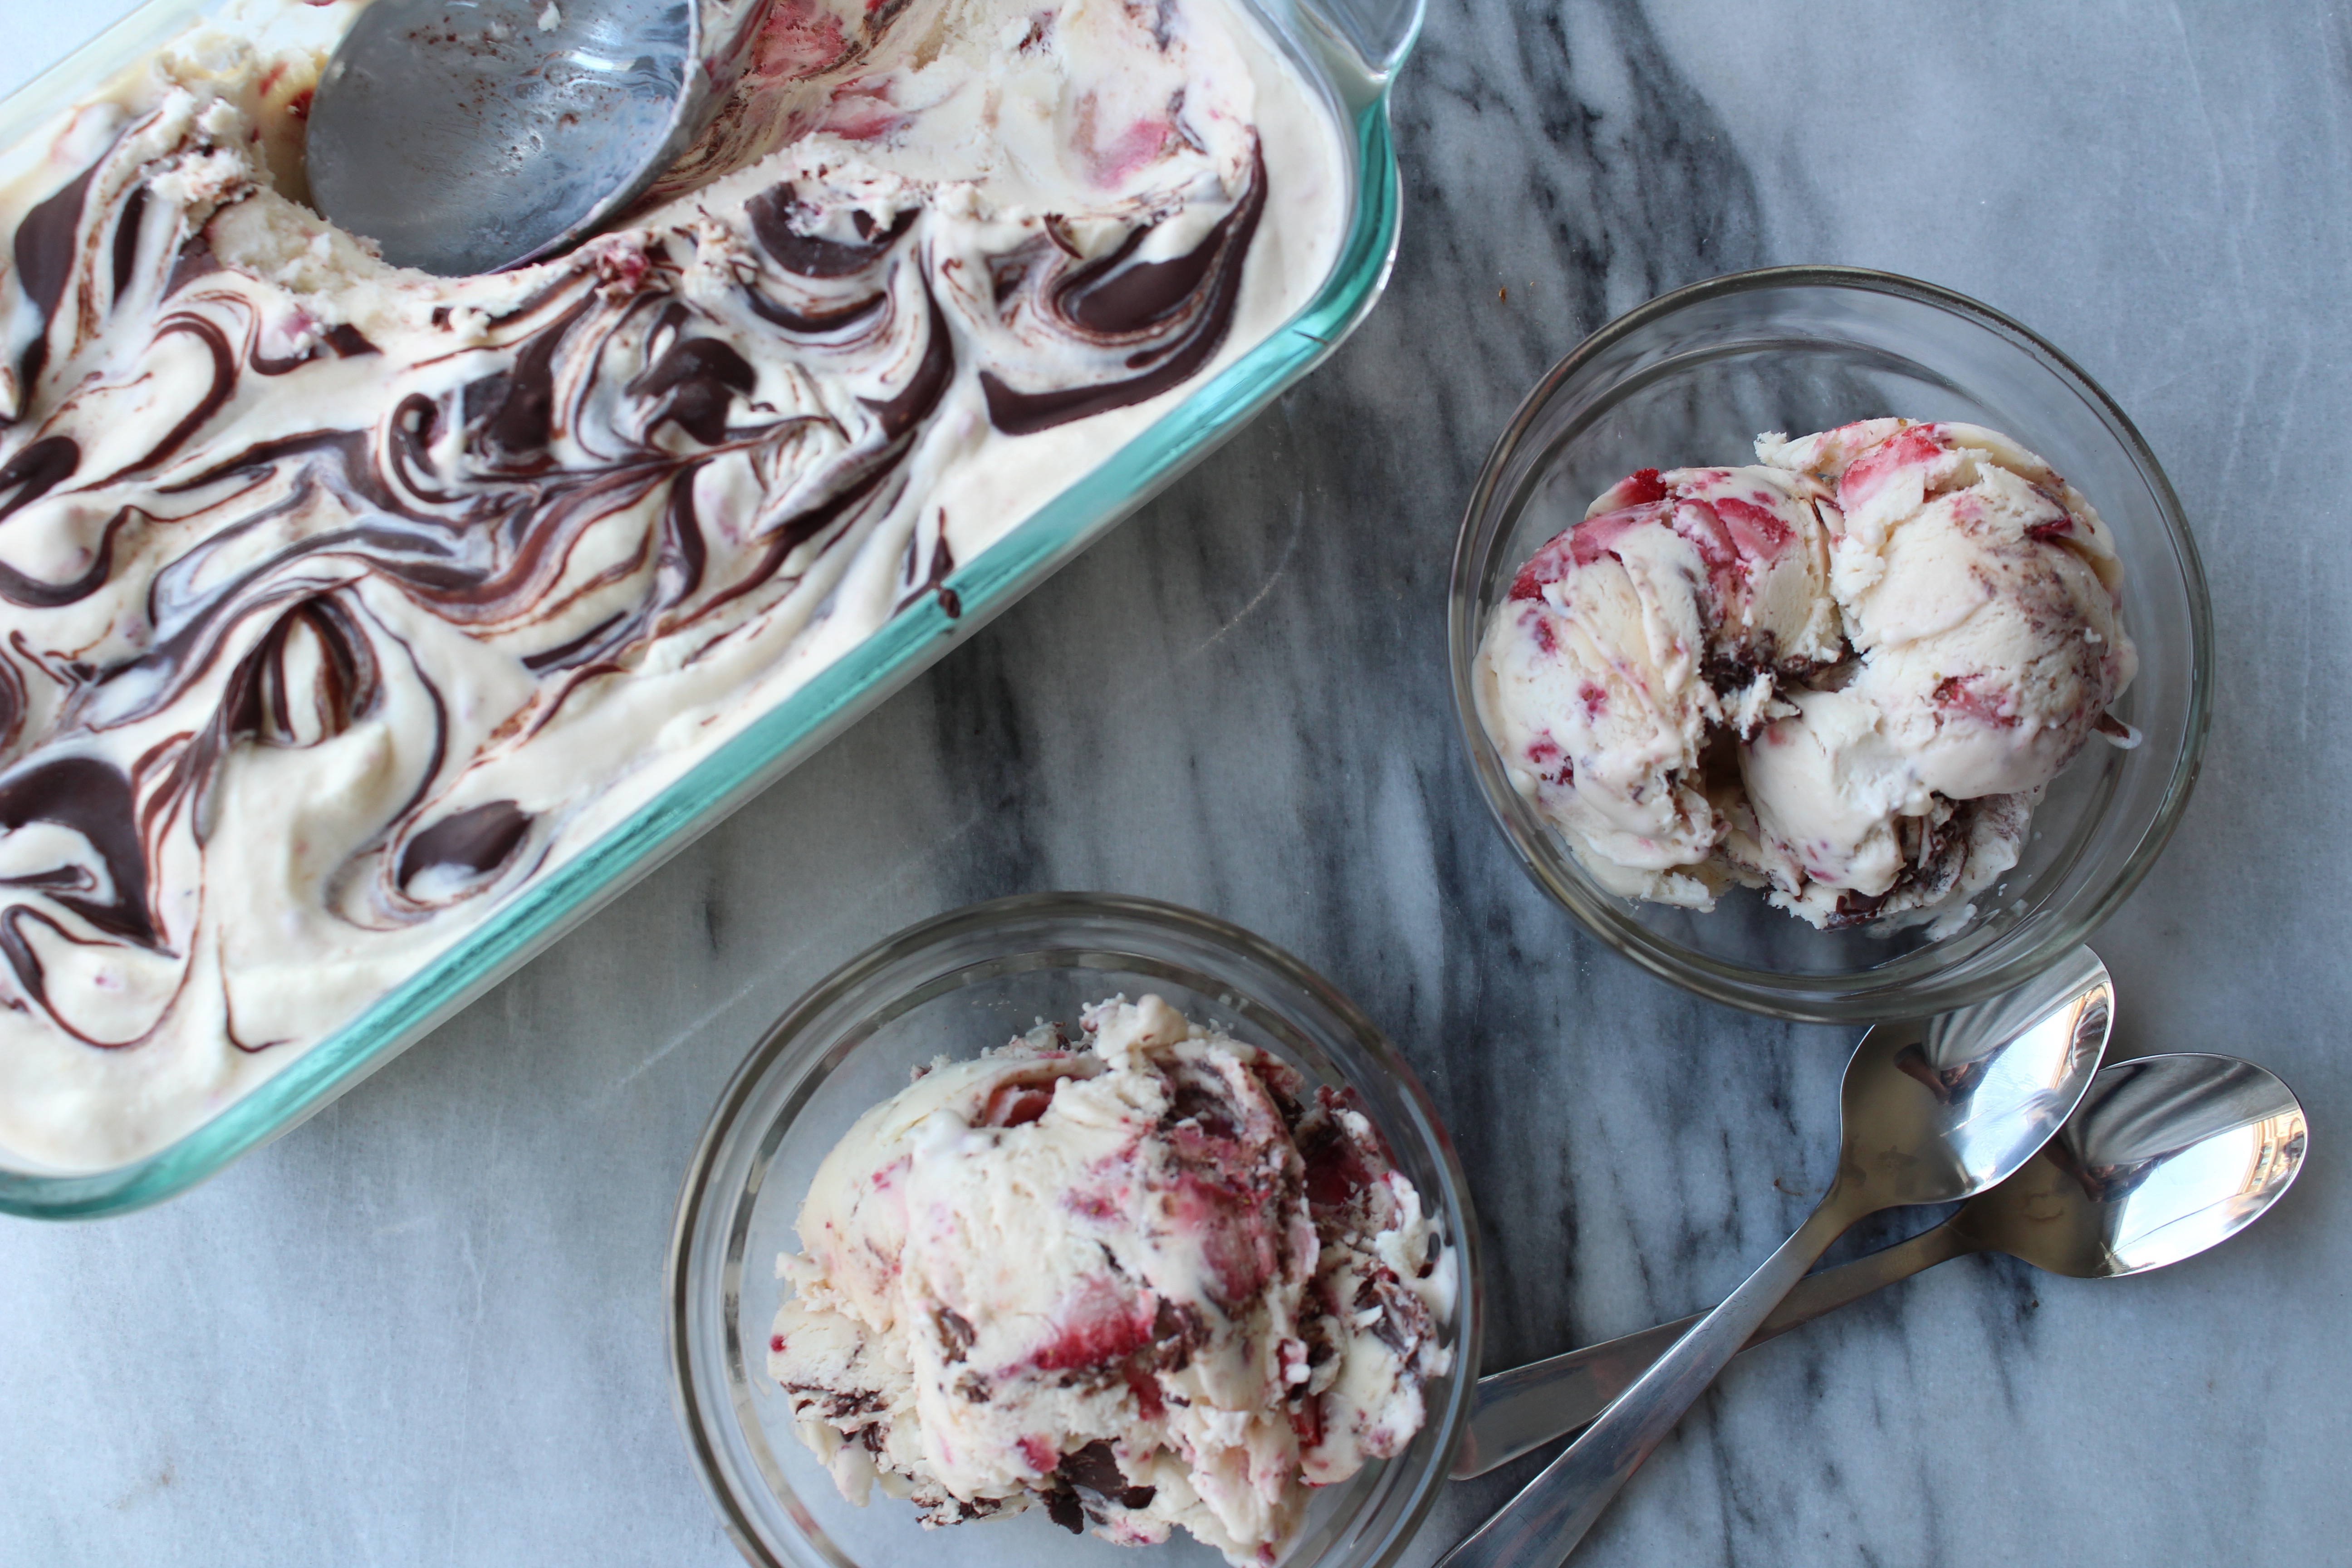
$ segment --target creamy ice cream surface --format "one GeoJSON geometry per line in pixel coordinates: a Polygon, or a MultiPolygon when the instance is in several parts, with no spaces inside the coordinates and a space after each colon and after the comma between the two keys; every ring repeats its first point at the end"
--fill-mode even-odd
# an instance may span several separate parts
{"type": "Polygon", "coordinates": [[[778,1313],[767,1368],[791,1401],[801,1435],[855,1502],[877,1485],[936,1526],[1041,1506],[1058,1522],[1129,1545],[1159,1542],[1180,1526],[1238,1563],[1272,1563],[1299,1529],[1310,1487],[1336,1483],[1402,1449],[1423,1422],[1422,1384],[1451,1365],[1442,1331],[1456,1307],[1455,1261],[1369,1121],[1329,1089],[1312,1093],[1278,1060],[1146,996],[1088,1007],[1077,1043],[1051,1025],[976,1060],[937,1065],[858,1120],[822,1163],[797,1219],[803,1252],[778,1260],[793,1290],[778,1313]]]}
{"type": "Polygon", "coordinates": [[[1775,707],[1780,684],[1835,658],[1841,647],[1816,482],[1775,468],[1747,468],[1638,472],[1594,500],[1584,521],[1548,543],[1519,571],[1482,645],[1475,686],[1481,720],[1511,765],[1514,782],[1567,832],[1587,866],[1615,892],[1705,908],[1726,882],[1714,851],[1725,834],[1724,817],[1707,790],[1703,763],[1712,738],[1727,725],[1749,734],[1775,707]]]}
{"type": "Polygon", "coordinates": [[[1481,643],[1476,678],[1481,716],[1513,777],[1602,884],[1625,894],[1705,908],[1732,884],[1764,887],[1771,901],[1823,928],[1890,919],[1964,921],[1974,895],[2015,864],[2041,794],[2097,730],[2128,738],[2105,712],[2137,671],[2136,653],[2119,617],[2120,565],[2108,531],[2086,499],[2011,438],[1974,426],[1866,420],[1802,438],[1759,437],[1759,468],[1637,475],[1599,500],[1587,521],[1547,544],[1524,568],[1481,643]],[[1776,552],[1745,543],[1782,537],[1755,522],[1739,533],[1746,507],[1772,517],[1792,543],[1776,552]]]}
{"type": "Polygon", "coordinates": [[[325,56],[358,5],[249,4],[200,28],[0,161],[0,1146],[13,1162],[78,1170],[131,1160],[184,1132],[354,1018],[910,605],[957,609],[947,579],[1302,306],[1329,271],[1344,222],[1346,166],[1336,119],[1252,20],[1223,0],[1173,0],[1144,11],[1109,1],[928,0],[876,8],[705,0],[716,37],[758,29],[730,111],[633,224],[553,262],[453,280],[391,268],[299,205],[301,118],[325,56]]]}

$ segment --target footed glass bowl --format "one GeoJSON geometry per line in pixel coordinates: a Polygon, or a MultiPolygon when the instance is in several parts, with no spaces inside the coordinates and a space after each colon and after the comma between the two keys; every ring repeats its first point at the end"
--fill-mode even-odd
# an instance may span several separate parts
{"type": "Polygon", "coordinates": [[[1040,894],[982,903],[909,929],[845,965],[800,1001],[760,1042],[722,1096],[684,1184],[667,1267],[668,1330],[677,1418],[726,1528],[750,1562],[772,1568],[896,1568],[927,1561],[978,1568],[1220,1568],[1223,1555],[1178,1531],[1165,1546],[1130,1550],[1059,1530],[1040,1509],[928,1532],[909,1504],[876,1493],[864,1509],[844,1502],[826,1471],[797,1439],[787,1398],[765,1375],[765,1345],[786,1286],[773,1276],[778,1255],[800,1250],[793,1221],[817,1165],[859,1114],[908,1084],[910,1069],[940,1055],[965,1060],[1049,1018],[1074,1026],[1081,1006],[1116,994],[1156,992],[1185,1014],[1280,1056],[1312,1084],[1353,1089],[1455,1257],[1462,1293],[1447,1335],[1453,1371],[1424,1385],[1427,1421],[1403,1454],[1318,1493],[1287,1568],[1381,1568],[1398,1559],[1441,1489],[1472,1400],[1479,1361],[1476,1232],[1458,1163],[1423,1090],[1394,1047],[1346,999],[1294,959],[1234,926],[1168,904],[1095,894],[1040,894]]]}
{"type": "Polygon", "coordinates": [[[1460,731],[1486,804],[1528,870],[1601,940],[1649,970],[1713,1000],[1778,1016],[1826,1023],[1927,1015],[1965,1005],[2012,987],[2084,940],[2137,885],[2176,827],[2197,773],[2209,720],[2211,626],[2204,574],[2177,498],[2150,450],[2120,408],[2062,353],[2017,321],[1954,292],[1885,273],[1806,266],[1732,274],[1665,295],[1605,326],[1556,366],[1524,402],[1488,459],[1467,508],[1454,559],[1447,637],[1460,731]],[[1752,438],[1763,430],[1801,434],[1885,415],[1986,425],[2039,453],[2086,496],[2112,528],[2125,570],[2123,618],[2139,650],[2139,674],[2112,710],[2143,737],[2131,751],[2094,741],[2052,786],[2037,813],[2019,866],[1977,899],[1972,918],[1939,939],[1919,926],[1819,931],[1741,889],[1705,912],[1628,900],[1603,889],[1511,783],[1475,710],[1472,664],[1492,612],[1521,563],[1617,479],[1641,468],[1753,463],[1752,438]]]}

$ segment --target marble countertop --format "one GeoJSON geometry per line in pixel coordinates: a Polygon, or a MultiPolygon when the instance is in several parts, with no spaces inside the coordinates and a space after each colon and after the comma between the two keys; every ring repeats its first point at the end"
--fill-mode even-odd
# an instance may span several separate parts
{"type": "MultiPolygon", "coordinates": [[[[2263,1060],[2305,1097],[2318,1152],[2278,1213],[2216,1254],[2128,1282],[2063,1281],[2002,1259],[1956,1262],[1741,1360],[1607,1516],[1580,1563],[2192,1564],[2241,1554],[2330,1561],[2352,1528],[2352,1357],[2339,1339],[2352,1282],[2344,1141],[2352,1126],[2352,900],[2346,900],[2352,552],[2328,465],[2352,458],[2352,313],[2342,304],[2352,211],[2352,26],[2342,5],[2176,5],[1440,0],[1395,97],[1408,212],[1390,295],[1331,363],[1080,562],[633,893],[301,1130],[163,1209],[90,1226],[0,1222],[0,1563],[734,1563],[674,1426],[663,1353],[659,1275],[678,1178],[716,1093],[759,1029],[830,966],[901,925],[972,899],[1053,886],[1128,889],[1215,910],[1295,951],[1360,1001],[1416,1062],[1461,1144],[1485,1227],[1490,1367],[1623,1332],[1710,1303],[1795,1226],[1826,1179],[1847,1030],[1783,1026],[1700,1004],[1601,950],[1510,861],[1458,754],[1442,668],[1444,566],[1479,459],[1527,386],[1586,332],[1661,289],[1763,262],[1854,262],[1932,279],[2012,312],[2064,347],[2128,408],[2169,470],[2205,548],[2219,634],[2217,715],[2203,778],[2174,847],[2095,942],[2119,981],[2118,1053],[2215,1048],[2263,1060]]],[[[123,6],[0,0],[16,72],[123,6]]],[[[1414,1561],[1427,1562],[1529,1472],[1533,1460],[1451,1491],[1414,1561]]]]}

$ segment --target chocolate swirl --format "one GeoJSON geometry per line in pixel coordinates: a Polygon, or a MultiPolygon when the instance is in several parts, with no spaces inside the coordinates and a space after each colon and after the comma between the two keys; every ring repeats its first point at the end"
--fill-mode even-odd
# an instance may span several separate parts
{"type": "Polygon", "coordinates": [[[1019,335],[1025,327],[1057,345],[1079,348],[1117,370],[1110,379],[1070,384],[1016,384],[992,368],[979,374],[992,423],[1010,435],[1028,435],[1153,397],[1196,375],[1228,336],[1240,295],[1244,265],[1265,204],[1265,173],[1262,154],[1254,158],[1241,198],[1193,248],[1160,260],[1141,258],[1153,231],[1141,226],[1106,256],[1075,260],[1062,246],[1033,247],[1014,281],[1000,271],[996,284],[1003,329],[1019,335]]]}
{"type": "Polygon", "coordinates": [[[0,963],[14,1015],[108,1048],[208,1029],[245,1050],[319,1038],[353,1009],[250,977],[284,942],[315,944],[322,964],[383,949],[411,968],[684,765],[803,670],[809,633],[855,598],[879,618],[930,598],[957,614],[946,510],[925,500],[959,451],[1143,403],[1198,375],[1230,334],[1267,177],[1253,155],[1223,212],[1172,249],[1170,211],[1138,211],[1084,255],[1062,218],[973,225],[898,193],[872,211],[806,169],[685,223],[615,235],[526,274],[423,285],[360,262],[342,293],[274,280],[331,240],[257,175],[215,180],[192,202],[188,170],[229,157],[185,110],[131,122],[96,162],[23,211],[11,247],[13,418],[0,449],[0,963]]]}

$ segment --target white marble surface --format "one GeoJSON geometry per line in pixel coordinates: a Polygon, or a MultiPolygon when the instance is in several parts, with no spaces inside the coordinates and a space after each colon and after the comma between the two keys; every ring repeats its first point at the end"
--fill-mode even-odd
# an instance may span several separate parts
{"type": "MultiPolygon", "coordinates": [[[[1456,754],[1440,667],[1444,559],[1475,466],[1524,387],[1588,330],[1659,289],[1757,262],[1835,259],[1922,275],[2011,310],[2066,347],[2132,411],[2181,490],[2213,574],[2221,702],[2203,782],[2174,848],[2097,941],[2120,981],[2120,1050],[2226,1049],[2272,1064],[2307,1099],[2319,1152],[2283,1209],[2221,1252],[2143,1280],[2078,1284],[2002,1261],[1957,1263],[1742,1361],[1628,1492],[1579,1560],[1593,1563],[2131,1564],[2341,1560],[2351,1522],[2347,1168],[2352,1085],[2344,775],[2352,771],[2352,552],[2335,465],[2350,459],[2352,26],[2342,5],[1636,4],[1634,0],[1441,0],[1396,99],[1409,196],[1405,242],[1390,298],[1333,363],[1106,543],[634,894],[297,1133],[164,1209],[88,1227],[0,1223],[0,1563],[730,1563],[671,1421],[656,1287],[676,1184],[705,1112],[756,1030],[832,964],[899,925],[976,897],[1060,885],[1126,889],[1191,902],[1254,926],[1323,969],[1405,1044],[1457,1133],[1484,1215],[1490,1366],[1627,1331],[1713,1300],[1792,1226],[1823,1180],[1846,1031],[1786,1028],[1699,1005],[1599,950],[1508,861],[1456,754]]],[[[0,1],[17,74],[121,4],[0,1]]],[[[1425,1562],[1526,1471],[1453,1492],[1423,1542],[1425,1562]]]]}

